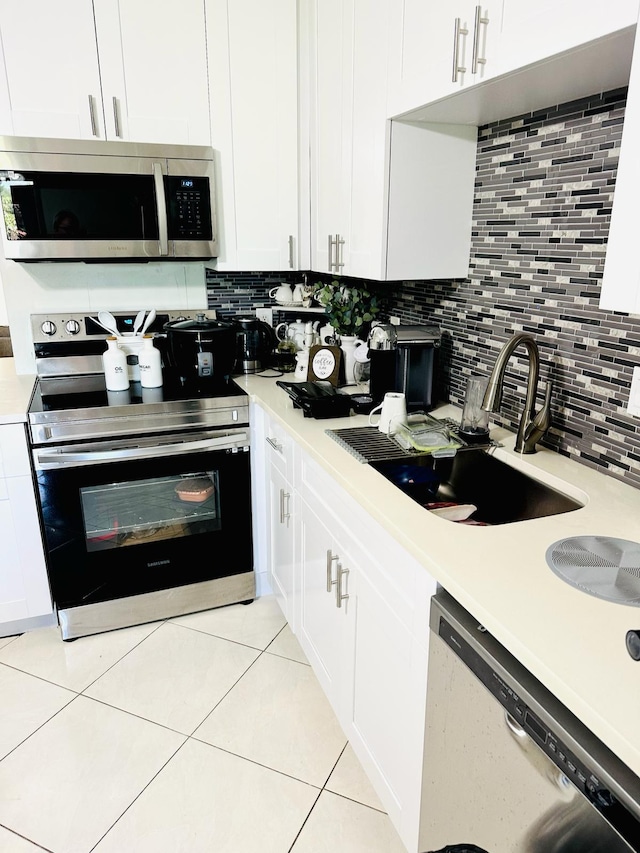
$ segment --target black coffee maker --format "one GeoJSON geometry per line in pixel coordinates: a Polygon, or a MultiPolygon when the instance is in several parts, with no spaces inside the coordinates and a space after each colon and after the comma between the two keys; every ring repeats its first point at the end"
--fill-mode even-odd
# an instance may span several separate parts
{"type": "Polygon", "coordinates": [[[392,391],[405,393],[407,411],[428,411],[434,405],[433,390],[435,351],[440,345],[441,335],[439,328],[432,325],[405,325],[379,324],[372,327],[368,337],[368,343],[370,363],[370,394],[374,401],[381,402],[386,392],[392,391]]]}

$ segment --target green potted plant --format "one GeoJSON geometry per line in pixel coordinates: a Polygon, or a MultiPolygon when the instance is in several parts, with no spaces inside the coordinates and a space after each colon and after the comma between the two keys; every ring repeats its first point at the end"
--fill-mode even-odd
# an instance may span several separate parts
{"type": "Polygon", "coordinates": [[[366,331],[366,325],[370,323],[380,311],[377,297],[365,288],[348,287],[335,280],[327,284],[318,283],[315,287],[314,297],[325,309],[331,325],[341,338],[355,336],[362,332],[366,331]]]}
{"type": "Polygon", "coordinates": [[[369,324],[380,311],[377,297],[366,288],[347,287],[334,280],[328,284],[318,283],[313,296],[324,308],[331,325],[339,337],[344,361],[346,382],[351,385],[354,381],[354,352],[357,345],[359,334],[366,332],[369,324]]]}

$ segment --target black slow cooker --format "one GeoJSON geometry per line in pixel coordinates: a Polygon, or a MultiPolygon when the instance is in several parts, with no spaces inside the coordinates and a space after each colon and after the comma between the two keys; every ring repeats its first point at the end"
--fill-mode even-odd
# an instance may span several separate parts
{"type": "Polygon", "coordinates": [[[209,319],[203,314],[197,314],[195,319],[178,320],[166,323],[163,328],[167,335],[167,357],[170,369],[179,379],[182,384],[204,389],[226,380],[231,375],[236,353],[236,326],[230,322],[209,319]]]}

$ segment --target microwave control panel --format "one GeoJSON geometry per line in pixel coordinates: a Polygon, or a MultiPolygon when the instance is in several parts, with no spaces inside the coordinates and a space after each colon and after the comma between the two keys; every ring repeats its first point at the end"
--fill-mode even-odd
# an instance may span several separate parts
{"type": "Polygon", "coordinates": [[[165,180],[169,219],[168,225],[169,239],[178,240],[212,240],[212,230],[210,186],[209,179],[205,177],[168,176],[165,180]]]}

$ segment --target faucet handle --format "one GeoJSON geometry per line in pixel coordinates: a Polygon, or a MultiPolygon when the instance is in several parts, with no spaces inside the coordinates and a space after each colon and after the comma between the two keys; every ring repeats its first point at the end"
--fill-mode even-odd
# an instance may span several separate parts
{"type": "Polygon", "coordinates": [[[524,433],[523,453],[534,453],[537,442],[540,441],[551,425],[551,409],[550,402],[553,385],[552,381],[548,380],[546,385],[545,398],[543,405],[539,411],[530,422],[524,433]]]}

